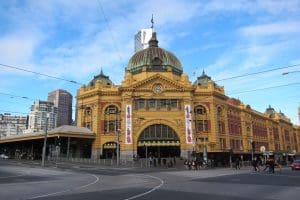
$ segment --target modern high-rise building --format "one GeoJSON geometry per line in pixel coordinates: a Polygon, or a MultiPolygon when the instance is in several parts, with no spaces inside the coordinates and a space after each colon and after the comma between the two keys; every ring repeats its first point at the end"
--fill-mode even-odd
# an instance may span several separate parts
{"type": "Polygon", "coordinates": [[[31,107],[31,111],[29,115],[28,131],[27,129],[25,133],[29,133],[43,131],[46,129],[46,124],[48,130],[54,129],[56,126],[57,111],[57,107],[55,107],[53,102],[45,101],[37,101],[39,102],[34,102],[34,103],[31,107]],[[47,122],[47,117],[48,119],[48,125],[47,122]]]}
{"type": "Polygon", "coordinates": [[[0,138],[2,137],[6,137],[10,136],[23,134],[23,133],[27,126],[27,116],[20,116],[12,115],[9,113],[3,113],[5,114],[0,114],[0,138]]]}
{"type": "Polygon", "coordinates": [[[49,102],[53,102],[54,106],[57,107],[57,117],[56,126],[58,127],[64,125],[71,125],[72,121],[72,95],[68,92],[65,90],[59,89],[48,93],[48,100],[49,102]]]}
{"type": "Polygon", "coordinates": [[[135,52],[145,49],[149,47],[148,43],[151,38],[152,34],[152,29],[150,28],[146,29],[142,29],[136,34],[135,35],[134,42],[135,40],[135,52]]]}

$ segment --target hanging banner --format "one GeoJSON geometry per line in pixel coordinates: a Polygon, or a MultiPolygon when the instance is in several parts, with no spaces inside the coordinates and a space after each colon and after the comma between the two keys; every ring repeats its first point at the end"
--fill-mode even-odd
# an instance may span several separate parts
{"type": "Polygon", "coordinates": [[[125,144],[132,144],[132,112],[131,105],[126,105],[126,129],[125,140],[125,144]]]}
{"type": "Polygon", "coordinates": [[[186,142],[187,144],[191,144],[193,143],[192,128],[192,120],[191,116],[190,105],[185,105],[185,115],[186,131],[186,142]]]}

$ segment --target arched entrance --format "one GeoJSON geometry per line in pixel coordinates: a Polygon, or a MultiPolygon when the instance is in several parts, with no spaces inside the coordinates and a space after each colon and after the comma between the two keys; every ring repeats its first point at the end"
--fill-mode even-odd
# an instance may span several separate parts
{"type": "Polygon", "coordinates": [[[112,158],[116,158],[116,154],[117,144],[116,142],[108,142],[104,144],[103,143],[103,148],[102,157],[107,159],[112,158]]]}
{"type": "Polygon", "coordinates": [[[161,157],[179,157],[180,155],[180,142],[179,138],[174,130],[170,127],[166,125],[162,124],[153,124],[144,129],[138,139],[138,146],[137,150],[139,157],[144,158],[146,157],[146,151],[148,156],[161,157]]]}

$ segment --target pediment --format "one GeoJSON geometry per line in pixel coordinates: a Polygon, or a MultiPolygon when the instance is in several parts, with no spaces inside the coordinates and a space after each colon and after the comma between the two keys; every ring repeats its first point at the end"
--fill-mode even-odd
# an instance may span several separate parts
{"type": "Polygon", "coordinates": [[[184,91],[188,89],[187,87],[186,87],[178,81],[175,81],[163,76],[159,74],[157,74],[143,80],[136,83],[131,86],[132,89],[136,91],[151,91],[155,90],[155,87],[160,86],[161,86],[162,91],[184,91]]]}

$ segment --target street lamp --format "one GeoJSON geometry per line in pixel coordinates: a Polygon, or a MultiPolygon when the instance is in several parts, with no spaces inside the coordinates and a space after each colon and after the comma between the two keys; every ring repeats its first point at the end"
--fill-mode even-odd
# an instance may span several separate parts
{"type": "Polygon", "coordinates": [[[45,133],[44,137],[44,141],[42,153],[42,162],[41,166],[44,167],[45,167],[45,159],[46,153],[47,137],[48,121],[50,116],[48,112],[47,114],[46,119],[45,133]]]}

